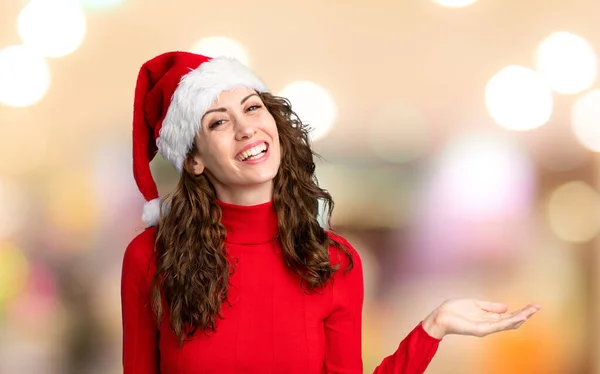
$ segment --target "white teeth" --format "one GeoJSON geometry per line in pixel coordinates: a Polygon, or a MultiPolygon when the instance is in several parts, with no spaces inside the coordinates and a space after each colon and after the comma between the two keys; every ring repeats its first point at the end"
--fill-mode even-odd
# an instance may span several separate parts
{"type": "Polygon", "coordinates": [[[240,161],[243,161],[248,158],[259,154],[267,149],[267,147],[266,143],[262,143],[262,144],[245,151],[240,153],[236,158],[240,161]]]}

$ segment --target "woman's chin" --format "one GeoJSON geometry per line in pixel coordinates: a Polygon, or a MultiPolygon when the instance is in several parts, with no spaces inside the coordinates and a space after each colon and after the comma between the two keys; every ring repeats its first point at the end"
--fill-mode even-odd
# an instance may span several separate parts
{"type": "Polygon", "coordinates": [[[277,174],[278,168],[262,168],[251,171],[253,172],[244,173],[243,177],[246,181],[245,185],[246,184],[256,185],[263,184],[270,182],[272,182],[277,174]]]}
{"type": "Polygon", "coordinates": [[[245,185],[249,187],[259,187],[264,185],[268,185],[273,183],[275,175],[269,175],[263,175],[251,177],[245,180],[245,183],[242,184],[245,185]]]}

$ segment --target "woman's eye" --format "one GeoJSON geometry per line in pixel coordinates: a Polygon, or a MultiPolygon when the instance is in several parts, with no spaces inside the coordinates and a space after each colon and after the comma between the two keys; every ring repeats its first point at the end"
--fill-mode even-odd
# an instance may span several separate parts
{"type": "Polygon", "coordinates": [[[210,130],[211,129],[212,129],[222,124],[223,124],[224,120],[218,120],[213,122],[208,126],[210,130]]]}
{"type": "Polygon", "coordinates": [[[261,108],[261,105],[252,105],[248,107],[247,110],[248,111],[253,111],[258,109],[261,108]]]}

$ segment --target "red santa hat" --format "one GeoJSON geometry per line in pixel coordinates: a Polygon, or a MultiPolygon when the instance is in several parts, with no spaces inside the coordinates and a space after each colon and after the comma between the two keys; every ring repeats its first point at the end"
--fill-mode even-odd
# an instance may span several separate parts
{"type": "Polygon", "coordinates": [[[133,174],[139,189],[146,201],[141,219],[149,226],[156,225],[159,218],[161,206],[157,187],[150,170],[150,163],[157,152],[174,165],[178,172],[182,171],[184,161],[188,152],[192,149],[194,139],[199,130],[201,117],[212,104],[221,92],[241,86],[245,86],[260,92],[268,92],[267,87],[249,68],[233,58],[225,57],[212,58],[192,53],[178,51],[165,53],[155,57],[142,65],[137,80],[134,101],[133,126],[133,174]]]}

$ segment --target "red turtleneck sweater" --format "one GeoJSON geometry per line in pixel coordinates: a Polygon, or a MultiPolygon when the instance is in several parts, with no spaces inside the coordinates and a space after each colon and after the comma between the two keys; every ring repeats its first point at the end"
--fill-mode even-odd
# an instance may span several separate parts
{"type": "MultiPolygon", "coordinates": [[[[300,278],[285,266],[279,244],[275,239],[277,231],[277,217],[271,202],[251,207],[237,206],[220,202],[223,212],[223,223],[227,229],[226,246],[229,258],[237,258],[236,270],[230,279],[229,300],[232,306],[223,303],[222,318],[217,320],[216,332],[209,335],[197,333],[192,340],[179,347],[175,335],[170,329],[168,311],[157,329],[151,307],[150,289],[156,268],[152,258],[156,229],[150,227],[134,238],[125,251],[122,272],[123,357],[124,374],[175,374],[284,373],[295,374],[350,373],[355,374],[363,372],[361,353],[361,319],[364,293],[362,266],[358,253],[340,236],[329,233],[332,238],[347,245],[354,260],[354,268],[349,272],[337,271],[332,282],[319,294],[305,294],[300,287],[300,278]]],[[[424,372],[438,348],[439,340],[427,335],[420,322],[400,344],[396,352],[385,358],[374,373],[416,374],[424,372]]],[[[338,249],[330,246],[330,257],[333,264],[341,263],[343,270],[348,263],[347,257],[338,249]]]]}

